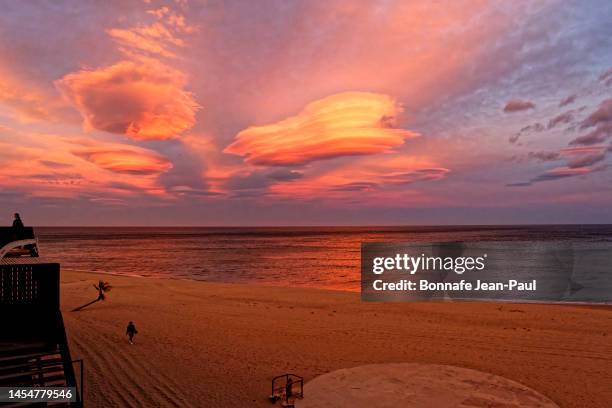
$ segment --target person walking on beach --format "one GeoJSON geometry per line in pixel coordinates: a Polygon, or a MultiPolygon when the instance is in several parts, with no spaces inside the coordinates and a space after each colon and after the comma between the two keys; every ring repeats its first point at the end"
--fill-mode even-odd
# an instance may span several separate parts
{"type": "Polygon", "coordinates": [[[130,321],[127,327],[126,331],[126,335],[128,336],[130,344],[134,344],[133,339],[134,335],[138,333],[132,321],[130,321]]]}

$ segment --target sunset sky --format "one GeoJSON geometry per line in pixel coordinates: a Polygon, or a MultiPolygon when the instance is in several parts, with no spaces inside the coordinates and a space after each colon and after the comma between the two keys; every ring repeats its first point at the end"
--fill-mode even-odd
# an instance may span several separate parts
{"type": "Polygon", "coordinates": [[[14,211],[20,211],[28,225],[223,225],[612,223],[612,3],[608,1],[455,1],[441,2],[328,0],[324,1],[113,1],[4,1],[0,18],[0,183],[1,223],[8,224],[14,211]]]}

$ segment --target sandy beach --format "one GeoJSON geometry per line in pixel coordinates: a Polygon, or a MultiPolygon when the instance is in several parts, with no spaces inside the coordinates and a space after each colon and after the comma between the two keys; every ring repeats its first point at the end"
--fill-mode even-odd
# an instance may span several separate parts
{"type": "Polygon", "coordinates": [[[73,358],[85,359],[85,403],[90,407],[266,407],[271,377],[288,372],[303,376],[307,381],[334,370],[375,363],[423,363],[446,364],[488,372],[519,382],[545,395],[561,407],[612,407],[612,308],[480,303],[427,303],[371,304],[361,303],[358,293],[234,284],[223,284],[176,280],[114,276],[62,271],[61,284],[62,308],[73,358]],[[70,310],[95,298],[96,293],[91,285],[102,278],[114,286],[106,301],[97,303],[79,312],[70,310]],[[134,346],[128,343],[124,330],[131,319],[139,330],[134,346]]]}

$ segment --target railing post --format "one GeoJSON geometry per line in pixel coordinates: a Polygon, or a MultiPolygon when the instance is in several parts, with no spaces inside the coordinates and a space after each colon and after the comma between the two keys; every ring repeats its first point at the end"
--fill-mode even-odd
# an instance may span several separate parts
{"type": "Polygon", "coordinates": [[[81,385],[80,383],[81,388],[80,397],[81,408],[85,407],[84,406],[84,360],[80,359],[80,379],[81,385]]]}

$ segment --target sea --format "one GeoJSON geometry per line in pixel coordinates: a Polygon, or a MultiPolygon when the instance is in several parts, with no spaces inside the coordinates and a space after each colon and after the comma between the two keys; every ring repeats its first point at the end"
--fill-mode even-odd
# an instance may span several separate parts
{"type": "Polygon", "coordinates": [[[612,242],[612,225],[557,225],[553,226],[412,226],[390,227],[289,227],[226,228],[212,227],[36,227],[41,255],[50,260],[61,263],[62,270],[69,270],[146,277],[157,277],[215,282],[229,282],[316,288],[350,291],[360,291],[360,252],[362,243],[372,242],[423,243],[464,241],[534,241],[612,242]]]}

